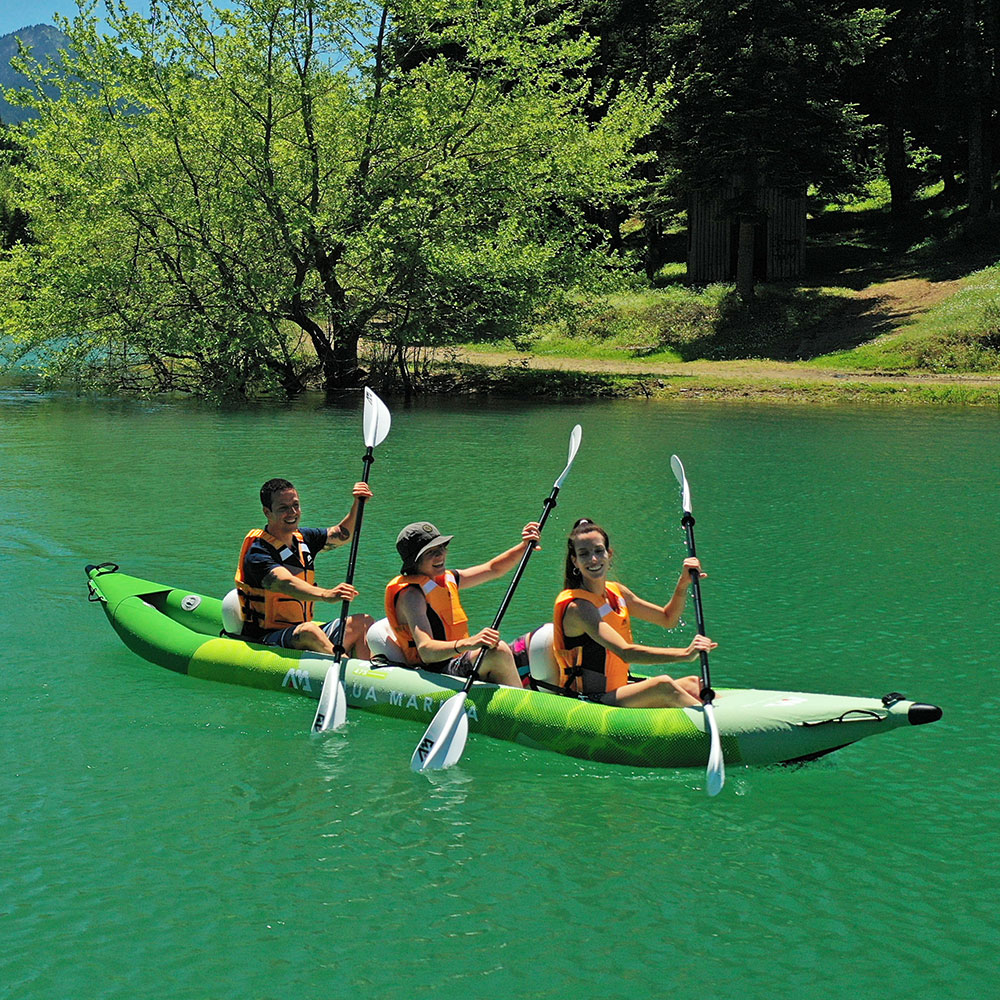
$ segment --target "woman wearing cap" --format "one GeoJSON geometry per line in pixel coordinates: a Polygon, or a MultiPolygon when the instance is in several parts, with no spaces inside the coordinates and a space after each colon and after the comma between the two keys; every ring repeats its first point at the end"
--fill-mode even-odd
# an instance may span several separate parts
{"type": "Polygon", "coordinates": [[[607,581],[612,552],[607,532],[589,519],[579,519],[568,537],[564,589],[556,599],[553,626],[553,649],[560,673],[560,688],[566,692],[582,694],[605,704],[632,707],[679,707],[700,704],[700,680],[696,675],[677,679],[664,675],[629,683],[628,667],[630,663],[659,664],[697,660],[701,650],[713,650],[718,644],[698,634],[687,648],[650,647],[633,643],[630,623],[632,616],[670,629],[677,625],[684,606],[692,568],[700,570],[700,563],[694,558],[686,559],[671,599],[664,607],[638,597],[622,584],[607,581]]]}
{"type": "Polygon", "coordinates": [[[539,538],[538,524],[532,521],[523,528],[521,544],[497,555],[485,563],[461,570],[446,569],[447,547],[454,535],[441,535],[430,522],[416,522],[406,526],[398,535],[396,547],[403,561],[401,573],[387,584],[385,598],[386,614],[394,637],[409,664],[439,673],[462,677],[469,677],[480,650],[485,650],[478,675],[488,682],[520,687],[521,681],[509,647],[493,628],[485,628],[473,635],[469,634],[468,619],[459,600],[459,590],[480,585],[498,579],[514,569],[523,555],[526,546],[536,544],[539,538]]]}

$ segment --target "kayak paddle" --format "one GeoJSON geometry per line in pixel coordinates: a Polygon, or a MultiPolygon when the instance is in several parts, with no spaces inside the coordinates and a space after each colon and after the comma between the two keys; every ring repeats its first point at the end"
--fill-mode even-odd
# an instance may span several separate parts
{"type": "MultiPolygon", "coordinates": [[[[714,712],[713,702],[715,694],[711,687],[708,654],[707,650],[700,650],[702,689],[700,693],[710,733],[710,750],[707,768],[706,789],[709,796],[715,796],[721,791],[725,780],[724,762],[719,731],[714,712]]],[[[695,557],[696,553],[693,528],[695,520],[691,512],[690,490],[682,462],[677,455],[672,455],[671,468],[682,489],[682,524],[685,530],[689,557],[695,557]]],[[[700,572],[692,567],[690,571],[699,634],[706,635],[700,589],[700,572]]]]}
{"type": "MultiPolygon", "coordinates": [[[[460,759],[466,743],[468,730],[468,717],[465,711],[466,696],[477,676],[479,667],[487,649],[481,648],[462,690],[447,699],[437,712],[411,757],[411,768],[416,772],[448,768],[460,759]]],[[[552,508],[556,505],[558,493],[573,463],[581,441],[582,430],[579,424],[571,431],[567,465],[555,482],[549,495],[545,500],[542,514],[538,522],[540,534],[552,508]]],[[[492,629],[498,629],[536,544],[528,544],[492,625],[492,629]]]]}
{"type": "MultiPolygon", "coordinates": [[[[320,695],[318,708],[312,725],[312,732],[317,733],[339,728],[346,722],[347,702],[346,693],[341,676],[341,664],[344,654],[343,640],[346,628],[350,599],[345,599],[342,604],[339,622],[333,641],[335,660],[327,670],[320,695]]],[[[364,407],[363,428],[366,450],[363,459],[363,481],[367,483],[374,458],[373,451],[386,437],[390,428],[391,418],[387,407],[371,389],[366,387],[364,391],[364,407]]],[[[366,497],[360,497],[354,527],[345,582],[352,585],[354,574],[366,497]]]]}

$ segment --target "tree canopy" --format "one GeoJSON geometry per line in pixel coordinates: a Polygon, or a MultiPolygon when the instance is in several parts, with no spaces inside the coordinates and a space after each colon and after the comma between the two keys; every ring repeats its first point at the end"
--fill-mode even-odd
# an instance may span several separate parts
{"type": "Polygon", "coordinates": [[[997,71],[1000,31],[994,0],[900,0],[887,9],[841,0],[514,0],[499,5],[473,0],[233,0],[154,0],[147,19],[105,0],[107,30],[98,30],[92,3],[73,21],[59,21],[67,43],[59,58],[17,63],[28,85],[18,102],[31,119],[0,137],[0,351],[41,353],[54,375],[70,370],[117,388],[245,395],[411,377],[415,355],[426,345],[521,336],[550,311],[639,261],[625,252],[641,232],[648,278],[664,264],[665,235],[698,196],[712,218],[714,250],[738,228],[737,285],[744,298],[752,296],[754,243],[766,224],[761,192],[794,191],[800,220],[803,191],[833,198],[879,173],[891,187],[893,219],[904,218],[919,185],[943,181],[943,200],[974,225],[993,211],[1000,147],[997,71]]]}
{"type": "Polygon", "coordinates": [[[23,98],[39,117],[20,132],[21,162],[14,166],[19,200],[31,217],[32,241],[19,243],[0,259],[4,331],[23,349],[46,349],[54,372],[71,368],[118,387],[199,391],[215,395],[294,391],[314,382],[332,390],[358,383],[358,338],[376,337],[406,376],[406,349],[415,344],[517,333],[557,291],[609,264],[602,232],[586,218],[585,207],[628,196],[634,145],[656,114],[646,92],[624,87],[594,115],[595,96],[586,72],[594,43],[573,30],[567,12],[546,0],[516,0],[498,7],[473,0],[411,0],[379,6],[352,0],[267,0],[215,6],[193,0],[160,0],[147,18],[109,8],[107,35],[87,13],[60,25],[73,44],[55,64],[21,63],[35,90],[23,98]],[[46,97],[42,85],[58,87],[58,99],[46,97]]]}

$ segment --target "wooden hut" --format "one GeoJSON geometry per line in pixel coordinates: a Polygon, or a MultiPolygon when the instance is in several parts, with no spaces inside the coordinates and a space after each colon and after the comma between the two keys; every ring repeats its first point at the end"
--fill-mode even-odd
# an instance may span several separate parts
{"type": "MultiPolygon", "coordinates": [[[[804,190],[794,191],[765,187],[758,192],[755,201],[754,277],[761,282],[799,277],[804,265],[805,245],[806,199],[804,190]]],[[[688,281],[695,284],[734,281],[736,276],[739,220],[733,209],[736,192],[735,187],[725,192],[710,194],[697,191],[689,200],[687,272],[688,281]]]]}

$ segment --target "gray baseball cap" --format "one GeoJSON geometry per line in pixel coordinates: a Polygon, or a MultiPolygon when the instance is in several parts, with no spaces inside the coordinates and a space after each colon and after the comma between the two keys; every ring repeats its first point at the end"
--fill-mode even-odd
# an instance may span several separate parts
{"type": "Polygon", "coordinates": [[[396,548],[402,559],[404,568],[414,568],[421,557],[426,551],[437,546],[446,544],[453,539],[454,535],[441,535],[433,524],[425,521],[411,523],[403,528],[397,537],[396,548]]]}

